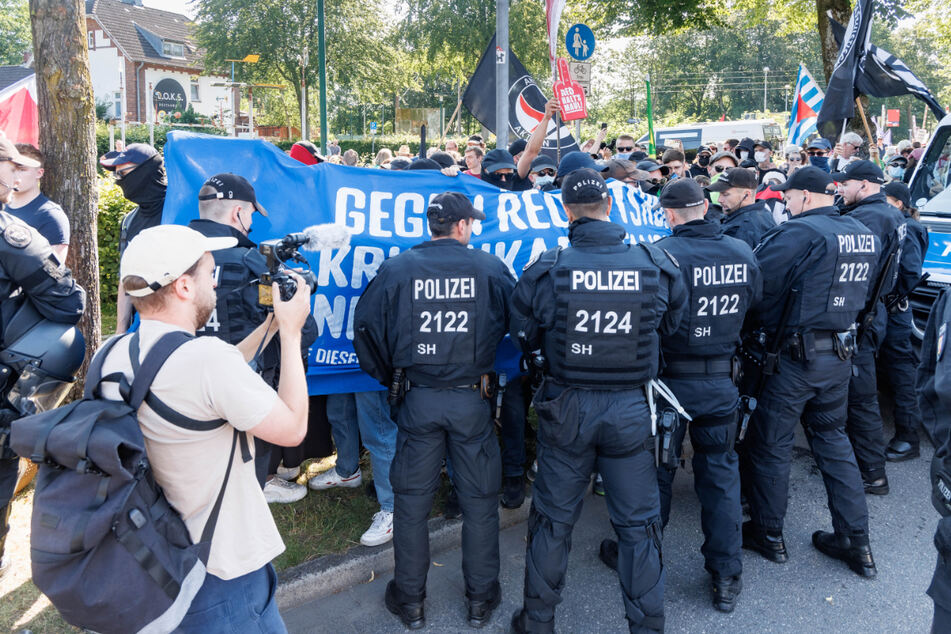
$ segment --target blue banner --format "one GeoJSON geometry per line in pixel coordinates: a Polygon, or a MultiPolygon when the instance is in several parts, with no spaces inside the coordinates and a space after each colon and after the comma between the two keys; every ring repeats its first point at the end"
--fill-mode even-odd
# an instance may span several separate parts
{"type": "MultiPolygon", "coordinates": [[[[567,221],[558,192],[506,192],[467,175],[452,177],[428,170],[398,171],[343,166],[326,163],[306,167],[266,141],[228,138],[177,131],[170,132],[164,150],[169,185],[163,215],[163,222],[185,224],[198,217],[196,194],[206,179],[216,173],[231,172],[246,177],[254,186],[258,200],[269,211],[269,217],[255,216],[250,238],[256,242],[285,235],[315,224],[335,222],[346,225],[353,233],[350,247],[332,252],[304,253],[319,281],[312,308],[319,334],[309,356],[308,383],[311,394],[342,393],[382,389],[379,383],[361,372],[352,345],[353,312],[360,294],[383,260],[430,238],[425,214],[430,198],[445,191],[463,192],[488,218],[474,226],[471,244],[501,258],[517,276],[531,259],[554,245],[568,245],[567,221]]],[[[610,219],[628,229],[629,242],[654,241],[670,233],[660,209],[654,209],[656,198],[620,181],[607,182],[614,200],[610,219]]],[[[515,347],[506,340],[500,349],[499,368],[514,375],[518,357],[515,347]]]]}

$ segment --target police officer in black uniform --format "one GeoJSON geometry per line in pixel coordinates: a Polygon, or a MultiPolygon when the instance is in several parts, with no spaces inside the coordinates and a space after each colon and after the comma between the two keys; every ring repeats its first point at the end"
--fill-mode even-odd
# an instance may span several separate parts
{"type": "MultiPolygon", "coordinates": [[[[693,450],[694,487],[701,504],[701,526],[705,537],[702,549],[707,569],[711,574],[714,606],[722,612],[732,612],[742,587],[740,475],[734,444],[737,429],[739,394],[734,381],[734,364],[744,318],[748,307],[759,300],[762,286],[759,269],[750,247],[743,241],[724,235],[721,224],[704,219],[708,205],[701,187],[691,179],[679,179],[668,184],[661,192],[660,203],[674,234],[655,243],[677,260],[684,276],[689,296],[689,311],[676,333],[662,337],[663,367],[661,377],[691,417],[690,434],[693,450]]],[[[681,420],[673,430],[663,432],[672,436],[667,458],[657,471],[663,526],[668,523],[673,481],[687,423],[681,420]]]]}
{"type": "Polygon", "coordinates": [[[564,585],[572,529],[581,512],[582,499],[595,470],[601,473],[607,492],[608,509],[619,540],[618,570],[630,631],[662,631],[664,574],[660,555],[661,525],[646,384],[657,377],[659,336],[675,333],[685,310],[687,293],[677,264],[662,250],[646,244],[625,244],[626,229],[608,220],[612,200],[601,174],[588,168],[570,172],[562,181],[562,197],[570,223],[570,248],[548,250],[524,271],[513,295],[511,333],[528,355],[538,351],[547,361],[546,376],[533,401],[538,418],[538,468],[529,520],[523,608],[512,617],[516,632],[554,632],[554,612],[564,585]]]}
{"type": "Polygon", "coordinates": [[[355,314],[354,346],[362,369],[391,389],[391,395],[402,398],[397,420],[397,446],[390,472],[394,493],[394,579],[386,586],[385,605],[412,630],[425,625],[423,603],[430,560],[427,522],[447,451],[453,466],[453,477],[463,515],[462,549],[469,624],[478,627],[486,624],[500,601],[497,497],[501,478],[500,455],[490,413],[491,379],[498,344],[504,336],[515,279],[501,259],[468,246],[474,220],[486,217],[461,193],[449,192],[433,197],[427,212],[432,239],[385,261],[360,298],[355,314]]]}
{"type": "Polygon", "coordinates": [[[951,356],[948,352],[948,336],[951,329],[951,292],[946,287],[933,304],[921,346],[921,364],[918,369],[916,378],[917,394],[922,415],[930,428],[935,430],[934,440],[936,448],[931,465],[932,503],[941,516],[934,538],[934,543],[938,552],[937,563],[931,584],[927,591],[934,601],[934,615],[932,633],[951,632],[951,382],[951,356]]]}
{"type": "MultiPolygon", "coordinates": [[[[69,270],[55,256],[48,242],[36,230],[4,211],[0,210],[0,306],[0,340],[5,345],[11,343],[2,337],[15,314],[27,301],[44,319],[65,324],[77,324],[83,313],[85,304],[85,291],[75,283],[69,270]]],[[[17,479],[19,458],[9,448],[10,423],[21,415],[8,404],[6,395],[16,378],[4,373],[0,409],[0,562],[2,562],[5,541],[8,530],[7,519],[17,479]]],[[[0,209],[9,202],[12,195],[16,166],[39,167],[39,163],[20,154],[12,142],[0,131],[0,209]]]]}
{"type": "MultiPolygon", "coordinates": [[[[866,493],[884,495],[888,493],[889,487],[885,469],[885,445],[882,420],[879,405],[875,358],[885,336],[887,317],[883,299],[893,290],[901,257],[901,249],[907,231],[902,213],[888,203],[881,189],[884,178],[882,170],[869,160],[853,161],[841,172],[832,173],[832,178],[837,182],[843,213],[859,221],[876,234],[882,245],[879,273],[885,277],[880,298],[872,304],[872,296],[860,316],[860,321],[868,315],[873,318],[870,326],[863,334],[852,362],[853,368],[849,391],[847,429],[862,476],[866,493]],[[892,253],[895,253],[893,264],[885,271],[883,265],[892,253]]],[[[870,285],[870,296],[873,292],[878,278],[872,278],[870,285]]]]}
{"type": "MultiPolygon", "coordinates": [[[[795,427],[801,420],[814,457],[825,481],[834,532],[816,531],[812,543],[824,554],[845,561],[856,573],[869,578],[877,573],[869,545],[868,514],[860,474],[845,428],[853,339],[851,330],[867,296],[869,283],[874,278],[882,246],[875,235],[857,220],[839,215],[833,204],[833,182],[829,174],[813,166],[798,169],[786,183],[771,187],[783,192],[792,218],[766,234],[754,253],[764,277],[763,299],[752,308],[748,319],[764,339],[767,353],[779,353],[777,372],[767,377],[749,424],[747,440],[751,480],[749,490],[751,520],[743,525],[743,545],[780,564],[788,559],[782,531],[788,496],[789,474],[795,427]]],[[[764,359],[762,348],[748,352],[764,359]]]]}
{"type": "MultiPolygon", "coordinates": [[[[215,262],[216,306],[207,323],[195,333],[199,336],[215,336],[239,347],[251,361],[254,368],[271,386],[277,389],[281,353],[278,339],[273,336],[278,331],[267,307],[259,303],[257,279],[268,270],[266,260],[249,237],[254,212],[267,217],[267,211],[257,200],[253,186],[242,176],[222,172],[208,179],[198,193],[199,218],[190,222],[190,227],[209,237],[234,237],[239,241],[235,247],[212,252],[215,262]]],[[[282,449],[255,437],[255,465],[259,482],[263,488],[267,476],[275,471],[282,449]]],[[[316,338],[316,322],[311,314],[302,333],[302,354],[306,355],[306,351],[316,338]]]]}
{"type": "Polygon", "coordinates": [[[879,370],[893,387],[895,405],[894,410],[895,435],[886,447],[886,460],[896,462],[912,459],[920,455],[917,427],[922,423],[915,390],[915,376],[918,360],[912,345],[912,315],[908,298],[921,279],[923,259],[928,247],[928,230],[916,219],[911,206],[909,187],[901,181],[893,181],[882,187],[888,202],[899,209],[905,217],[906,236],[902,246],[901,259],[895,289],[886,299],[888,318],[885,338],[879,351],[879,370]]]}
{"type": "Polygon", "coordinates": [[[764,234],[777,225],[771,212],[764,202],[755,200],[755,196],[758,180],[755,174],[745,167],[728,168],[719,179],[706,187],[708,191],[719,193],[718,203],[726,215],[722,219],[724,234],[745,241],[751,248],[755,248],[764,234]]]}

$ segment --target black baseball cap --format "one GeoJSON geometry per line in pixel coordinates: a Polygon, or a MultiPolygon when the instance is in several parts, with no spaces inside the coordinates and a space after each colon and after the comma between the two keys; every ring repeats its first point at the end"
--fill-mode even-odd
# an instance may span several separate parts
{"type": "Polygon", "coordinates": [[[409,170],[441,170],[442,166],[436,161],[430,158],[416,158],[408,167],[409,170]]]}
{"type": "Polygon", "coordinates": [[[757,140],[754,145],[754,149],[757,147],[762,147],[768,150],[772,151],[773,148],[769,142],[764,140],[757,140]]]}
{"type": "Polygon", "coordinates": [[[198,200],[204,200],[225,199],[250,202],[255,210],[267,217],[269,213],[257,202],[255,191],[249,181],[242,176],[231,173],[220,173],[209,178],[199,191],[198,200]]]}
{"type": "Polygon", "coordinates": [[[100,158],[100,164],[106,169],[113,172],[117,166],[128,163],[140,165],[158,153],[156,149],[150,145],[145,143],[133,143],[128,146],[122,151],[112,151],[107,153],[100,158]]]}
{"type": "Polygon", "coordinates": [[[527,140],[519,138],[513,141],[508,147],[508,151],[513,157],[518,154],[524,151],[527,145],[527,140]]]}
{"type": "Polygon", "coordinates": [[[841,172],[836,172],[831,174],[832,179],[837,182],[844,182],[848,180],[863,180],[879,184],[884,184],[884,173],[877,165],[870,161],[866,160],[860,160],[849,163],[841,172]]]}
{"type": "Polygon", "coordinates": [[[703,205],[705,201],[703,190],[697,182],[691,178],[678,178],[664,186],[659,197],[660,203],[662,207],[673,209],[678,209],[689,208],[703,205]]]}
{"type": "Polygon", "coordinates": [[[564,204],[580,204],[598,202],[604,199],[609,195],[607,185],[599,172],[590,168],[582,168],[571,171],[562,181],[562,200],[564,204]]]}
{"type": "Polygon", "coordinates": [[[531,163],[530,171],[534,173],[539,172],[544,169],[551,169],[557,172],[557,166],[553,158],[545,154],[540,154],[531,163]]]}
{"type": "Polygon", "coordinates": [[[584,169],[589,169],[596,172],[603,172],[607,170],[607,166],[599,166],[588,153],[579,151],[575,151],[564,154],[558,166],[557,173],[559,178],[563,179],[569,174],[577,170],[584,169]]]}
{"type": "Polygon", "coordinates": [[[831,175],[825,171],[817,167],[810,165],[797,170],[787,179],[785,183],[769,185],[771,190],[776,191],[801,190],[819,194],[833,195],[835,193],[833,180],[831,175]]]}
{"type": "Polygon", "coordinates": [[[482,168],[486,173],[490,174],[498,170],[507,168],[515,170],[516,166],[512,156],[506,149],[495,149],[488,152],[483,159],[482,164],[482,168]]]}
{"type": "Polygon", "coordinates": [[[909,187],[903,181],[892,181],[885,185],[882,190],[885,194],[900,201],[906,208],[911,206],[910,193],[909,187]]]}
{"type": "Polygon", "coordinates": [[[649,172],[660,170],[662,175],[666,176],[670,173],[670,169],[668,166],[659,164],[652,160],[642,160],[635,165],[637,169],[649,172]]]}
{"type": "Polygon", "coordinates": [[[439,164],[441,168],[448,168],[456,164],[451,155],[446,152],[442,151],[437,151],[427,158],[439,164]]]}
{"type": "Polygon", "coordinates": [[[719,179],[707,186],[706,189],[712,192],[722,192],[730,188],[735,187],[745,189],[755,190],[758,185],[758,177],[745,167],[735,167],[726,169],[721,175],[719,179]]]}
{"type": "Polygon", "coordinates": [[[476,209],[465,195],[457,192],[445,192],[434,197],[429,204],[427,211],[428,218],[439,223],[451,223],[470,218],[481,220],[486,218],[484,212],[476,209]]]}

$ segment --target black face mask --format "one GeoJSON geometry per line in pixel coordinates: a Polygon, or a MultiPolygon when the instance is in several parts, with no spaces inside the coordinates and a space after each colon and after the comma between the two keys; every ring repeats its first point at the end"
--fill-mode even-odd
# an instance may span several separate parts
{"type": "Polygon", "coordinates": [[[482,176],[482,180],[501,189],[507,190],[511,190],[513,185],[514,174],[509,174],[489,173],[483,171],[481,175],[482,176]]]}
{"type": "Polygon", "coordinates": [[[137,204],[147,213],[156,209],[160,212],[164,204],[167,185],[167,181],[164,163],[161,156],[157,154],[138,166],[124,177],[115,181],[122,190],[125,198],[137,204]]]}
{"type": "Polygon", "coordinates": [[[704,167],[708,165],[710,160],[710,156],[706,155],[699,155],[697,161],[699,166],[704,167]]]}

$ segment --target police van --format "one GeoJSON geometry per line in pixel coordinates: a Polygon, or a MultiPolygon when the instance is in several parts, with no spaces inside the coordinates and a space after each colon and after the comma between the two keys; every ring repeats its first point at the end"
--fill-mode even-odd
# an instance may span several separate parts
{"type": "MultiPolygon", "coordinates": [[[[777,123],[770,119],[726,121],[678,125],[674,127],[655,129],[655,146],[671,146],[670,140],[681,141],[684,152],[693,153],[702,145],[706,146],[713,143],[721,144],[727,140],[749,138],[756,140],[768,140],[776,151],[781,151],[783,140],[783,131],[777,123]]],[[[644,134],[637,143],[647,146],[648,135],[644,134]]]]}
{"type": "Polygon", "coordinates": [[[915,336],[920,339],[923,335],[925,325],[932,305],[942,288],[951,284],[951,115],[946,115],[941,121],[914,172],[910,185],[912,205],[920,211],[920,222],[929,230],[929,244],[923,263],[923,272],[931,273],[928,281],[913,292],[910,303],[913,312],[915,336]]]}

